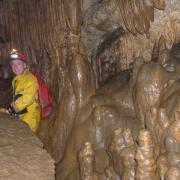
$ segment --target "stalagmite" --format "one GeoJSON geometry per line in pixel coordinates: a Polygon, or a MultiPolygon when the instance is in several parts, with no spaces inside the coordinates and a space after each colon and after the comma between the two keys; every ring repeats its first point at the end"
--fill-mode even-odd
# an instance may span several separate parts
{"type": "Polygon", "coordinates": [[[172,168],[168,169],[167,174],[166,172],[165,180],[176,180],[180,178],[180,172],[179,168],[175,168],[171,167],[172,168]]]}
{"type": "Polygon", "coordinates": [[[123,137],[123,136],[122,132],[123,133],[122,129],[118,128],[120,129],[115,130],[113,134],[112,141],[110,145],[109,151],[110,151],[112,159],[114,169],[115,169],[116,172],[120,177],[122,173],[122,163],[120,158],[120,154],[122,150],[125,146],[125,141],[123,137]]]}
{"type": "Polygon", "coordinates": [[[168,129],[168,133],[165,139],[165,142],[166,154],[167,152],[166,156],[168,163],[168,170],[166,172],[165,176],[165,180],[175,179],[180,177],[180,147],[179,149],[180,145],[179,133],[180,131],[180,119],[173,121],[171,125],[170,125],[168,129]]]}
{"type": "Polygon", "coordinates": [[[135,177],[135,166],[136,168],[135,156],[136,146],[133,139],[130,129],[123,129],[125,130],[118,128],[120,129],[115,130],[113,135],[109,150],[111,154],[112,162],[117,174],[123,179],[121,180],[133,180],[135,177]]]}
{"type": "Polygon", "coordinates": [[[121,151],[120,156],[122,163],[122,180],[134,180],[135,178],[135,171],[136,165],[135,158],[136,146],[133,140],[133,137],[132,137],[130,129],[126,129],[124,133],[124,137],[126,142],[126,147],[121,151]]]}
{"type": "Polygon", "coordinates": [[[151,134],[149,130],[145,129],[141,130],[140,131],[138,137],[138,146],[135,158],[137,162],[136,177],[137,180],[157,180],[156,167],[156,157],[154,149],[154,141],[151,134]]]}
{"type": "Polygon", "coordinates": [[[157,161],[157,165],[158,175],[161,180],[164,180],[165,179],[165,175],[168,169],[168,162],[166,156],[162,155],[158,157],[157,161]]]}
{"type": "Polygon", "coordinates": [[[81,179],[84,180],[98,180],[98,178],[96,174],[95,173],[95,152],[92,147],[91,143],[88,142],[87,141],[81,149],[79,153],[79,157],[80,169],[81,179]]]}

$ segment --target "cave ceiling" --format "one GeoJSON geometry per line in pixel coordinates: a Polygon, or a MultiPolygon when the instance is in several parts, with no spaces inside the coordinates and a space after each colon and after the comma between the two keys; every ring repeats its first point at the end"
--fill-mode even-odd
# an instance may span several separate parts
{"type": "MultiPolygon", "coordinates": [[[[65,50],[61,50],[69,46],[75,46],[79,38],[83,41],[86,47],[89,58],[89,61],[98,61],[103,58],[99,56],[105,56],[108,60],[114,53],[113,60],[115,65],[117,65],[117,69],[123,70],[129,68],[129,64],[137,57],[141,54],[148,62],[151,58],[151,53],[154,44],[162,34],[165,38],[168,46],[170,48],[173,42],[177,42],[179,38],[179,19],[179,3],[177,0],[169,1],[164,1],[160,0],[154,1],[149,0],[145,1],[123,1],[113,0],[109,1],[105,0],[88,0],[66,1],[58,0],[50,1],[44,0],[34,1],[36,0],[28,1],[19,0],[3,1],[0,2],[0,13],[1,23],[0,38],[1,44],[6,44],[7,49],[13,47],[20,49],[29,57],[33,60],[32,64],[39,64],[39,69],[47,69],[50,65],[50,61],[45,65],[37,61],[42,58],[51,59],[62,56],[66,58],[68,52],[65,50]]],[[[62,60],[61,64],[66,64],[66,60],[62,60]]],[[[5,57],[3,49],[1,55],[5,57]]],[[[102,76],[99,81],[103,80],[102,76]]]]}
{"type": "Polygon", "coordinates": [[[103,0],[105,1],[84,1],[83,12],[83,24],[81,29],[82,39],[86,46],[89,57],[97,57],[95,58],[91,58],[92,63],[97,65],[101,73],[95,71],[98,77],[100,83],[101,82],[105,81],[109,76],[114,74],[119,71],[129,69],[135,58],[142,56],[146,62],[152,60],[152,53],[155,42],[157,42],[161,35],[164,39],[164,49],[165,47],[171,48],[172,44],[179,41],[179,12],[180,6],[178,1],[139,1],[119,1],[113,0],[109,1],[103,0]]]}

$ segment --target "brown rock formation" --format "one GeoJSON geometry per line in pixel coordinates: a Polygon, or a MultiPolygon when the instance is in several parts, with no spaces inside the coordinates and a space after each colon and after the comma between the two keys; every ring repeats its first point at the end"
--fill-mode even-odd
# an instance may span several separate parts
{"type": "Polygon", "coordinates": [[[138,146],[135,158],[137,162],[136,177],[137,180],[157,180],[156,167],[156,157],[154,145],[154,141],[152,136],[149,130],[145,129],[144,129],[140,131],[138,137],[138,146]]]}
{"type": "Polygon", "coordinates": [[[1,163],[0,168],[0,179],[6,179],[23,180],[27,179],[42,180],[55,180],[55,172],[54,161],[46,151],[43,147],[42,143],[34,134],[25,123],[19,120],[15,117],[2,113],[0,113],[0,157],[1,163]]]}

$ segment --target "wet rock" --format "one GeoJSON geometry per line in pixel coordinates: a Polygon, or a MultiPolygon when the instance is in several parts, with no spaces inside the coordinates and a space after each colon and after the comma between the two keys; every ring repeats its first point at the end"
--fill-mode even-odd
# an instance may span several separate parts
{"type": "Polygon", "coordinates": [[[43,144],[28,127],[27,125],[18,119],[18,118],[1,113],[0,116],[0,173],[0,179],[12,180],[54,180],[55,178],[54,173],[55,175],[54,168],[54,162],[50,156],[43,148],[43,144]]]}

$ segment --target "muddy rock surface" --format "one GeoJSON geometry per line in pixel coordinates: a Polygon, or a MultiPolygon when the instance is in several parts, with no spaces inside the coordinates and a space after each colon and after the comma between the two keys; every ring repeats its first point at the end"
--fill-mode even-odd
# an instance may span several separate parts
{"type": "Polygon", "coordinates": [[[55,180],[54,171],[54,162],[48,153],[43,149],[43,145],[39,139],[33,134],[26,124],[16,118],[9,115],[3,114],[1,112],[0,117],[0,180],[55,180]]]}

